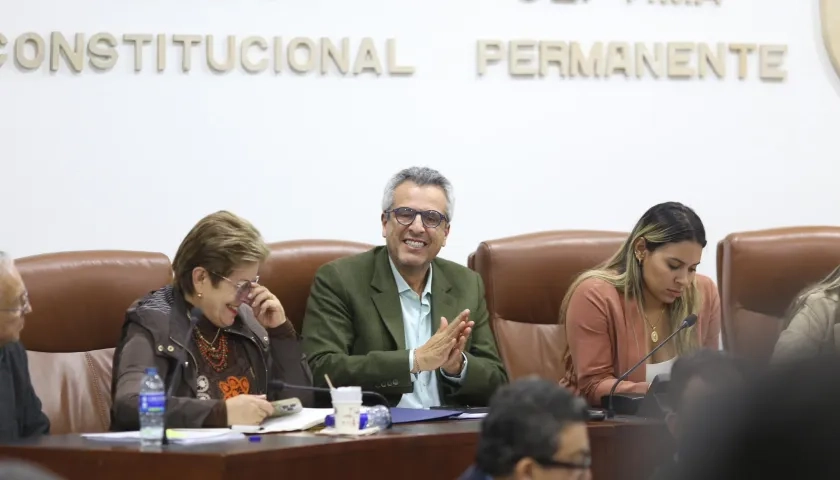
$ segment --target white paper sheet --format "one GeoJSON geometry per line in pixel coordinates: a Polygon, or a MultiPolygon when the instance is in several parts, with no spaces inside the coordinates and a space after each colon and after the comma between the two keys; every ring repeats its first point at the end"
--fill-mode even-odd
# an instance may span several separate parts
{"type": "Polygon", "coordinates": [[[464,419],[479,419],[483,418],[487,416],[486,412],[482,413],[462,413],[456,417],[454,418],[459,420],[464,419]]]}

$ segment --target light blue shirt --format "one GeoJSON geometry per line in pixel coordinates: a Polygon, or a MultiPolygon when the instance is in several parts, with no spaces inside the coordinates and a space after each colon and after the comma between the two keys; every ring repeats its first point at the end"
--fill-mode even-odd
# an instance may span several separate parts
{"type": "MultiPolygon", "coordinates": [[[[399,272],[389,256],[389,263],[395,279],[402,309],[406,348],[409,349],[409,371],[413,370],[415,350],[427,342],[432,336],[431,290],[433,273],[431,264],[425,287],[421,296],[414,292],[399,272]]],[[[404,408],[427,408],[441,405],[438,387],[438,381],[434,371],[424,371],[417,374],[411,374],[413,386],[413,393],[404,394],[397,406],[404,408]]],[[[447,379],[458,384],[462,383],[467,371],[467,361],[466,356],[462,354],[464,359],[463,368],[459,377],[448,376],[441,368],[441,374],[447,379]]]]}

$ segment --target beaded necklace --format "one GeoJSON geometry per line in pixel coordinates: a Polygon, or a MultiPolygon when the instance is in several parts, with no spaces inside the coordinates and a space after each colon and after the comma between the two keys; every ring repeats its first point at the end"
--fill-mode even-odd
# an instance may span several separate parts
{"type": "Polygon", "coordinates": [[[227,368],[229,348],[226,334],[222,333],[221,329],[218,330],[215,337],[212,342],[206,340],[196,327],[193,332],[201,355],[211,367],[217,372],[221,372],[227,368]],[[214,345],[218,339],[218,346],[214,345]]]}

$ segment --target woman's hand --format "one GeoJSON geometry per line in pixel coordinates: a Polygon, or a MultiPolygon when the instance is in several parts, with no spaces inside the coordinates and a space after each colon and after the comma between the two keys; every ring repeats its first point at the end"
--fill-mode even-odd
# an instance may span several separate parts
{"type": "Polygon", "coordinates": [[[275,328],[281,325],[286,321],[286,317],[284,309],[279,300],[264,286],[254,283],[254,287],[249,295],[249,299],[250,305],[257,319],[261,325],[267,329],[275,328]]]}
{"type": "Polygon", "coordinates": [[[265,395],[253,395],[241,394],[226,400],[225,403],[227,414],[227,421],[228,425],[258,425],[269,415],[273,413],[274,409],[272,405],[266,400],[265,395]]]}

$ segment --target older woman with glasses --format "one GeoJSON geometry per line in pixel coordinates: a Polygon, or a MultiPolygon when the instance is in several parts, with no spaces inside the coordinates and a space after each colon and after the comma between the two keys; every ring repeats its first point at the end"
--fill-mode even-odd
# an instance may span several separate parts
{"type": "Polygon", "coordinates": [[[26,349],[20,342],[20,334],[24,327],[24,316],[32,311],[25,285],[11,257],[4,252],[0,252],[0,444],[48,434],[50,430],[50,421],[43,412],[41,402],[33,387],[28,366],[28,359],[26,349]]]}
{"type": "MultiPolygon", "coordinates": [[[[138,402],[141,383],[146,368],[155,367],[167,386],[172,385],[172,397],[167,399],[166,424],[169,428],[223,427],[231,425],[257,425],[275,410],[269,400],[279,399],[278,393],[269,392],[269,380],[282,380],[292,384],[312,385],[312,379],[293,326],[286,318],[283,307],[275,295],[259,282],[258,270],[270,252],[258,232],[248,221],[223,211],[209,215],[197,223],[183,241],[173,260],[174,279],[172,284],[150,293],[133,304],[127,312],[121,339],[114,356],[112,388],[112,430],[135,430],[139,428],[138,402]],[[183,360],[181,372],[175,367],[183,360]]],[[[306,406],[313,402],[310,395],[298,396],[306,406]]]]}

